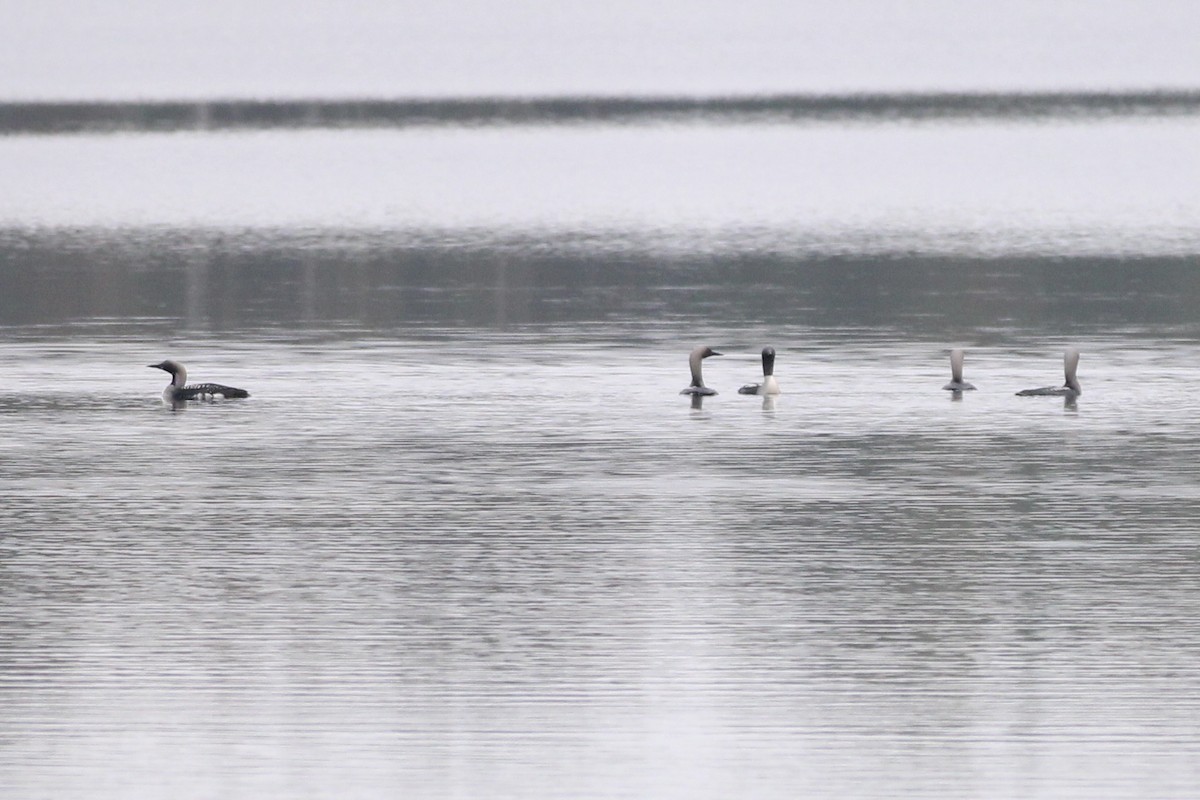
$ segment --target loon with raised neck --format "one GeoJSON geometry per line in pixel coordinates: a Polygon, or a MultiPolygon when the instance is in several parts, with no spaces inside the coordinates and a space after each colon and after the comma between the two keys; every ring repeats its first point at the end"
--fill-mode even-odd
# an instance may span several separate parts
{"type": "Polygon", "coordinates": [[[709,396],[718,394],[715,390],[705,386],[702,377],[702,360],[708,357],[724,355],[707,346],[699,346],[692,350],[689,356],[689,364],[691,375],[691,384],[680,392],[680,394],[709,396]]]}
{"type": "Polygon", "coordinates": [[[171,403],[192,400],[204,400],[216,397],[231,398],[246,398],[250,396],[246,390],[214,383],[206,383],[187,385],[187,371],[183,365],[173,360],[165,360],[157,364],[148,365],[149,368],[161,369],[171,374],[172,380],[164,390],[162,396],[164,402],[171,403]]]}
{"type": "Polygon", "coordinates": [[[963,371],[964,351],[961,349],[952,349],[950,355],[952,381],[943,386],[943,390],[948,390],[954,392],[959,392],[977,389],[974,385],[963,380],[963,371]]]}
{"type": "Polygon", "coordinates": [[[1060,396],[1074,399],[1082,394],[1082,389],[1076,377],[1080,354],[1078,349],[1070,348],[1064,352],[1064,369],[1065,381],[1062,387],[1044,387],[1024,390],[1017,392],[1017,396],[1060,396]]]}
{"type": "Polygon", "coordinates": [[[763,383],[745,385],[739,388],[739,394],[748,395],[759,395],[764,396],[782,394],[774,373],[775,349],[769,346],[762,350],[763,383]]]}

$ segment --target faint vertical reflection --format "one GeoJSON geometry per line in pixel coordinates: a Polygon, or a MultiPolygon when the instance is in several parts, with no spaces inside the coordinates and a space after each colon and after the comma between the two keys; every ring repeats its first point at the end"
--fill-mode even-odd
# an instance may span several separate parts
{"type": "Polygon", "coordinates": [[[494,320],[497,325],[502,327],[507,324],[509,317],[509,261],[506,257],[498,260],[493,283],[494,309],[494,320]]]}
{"type": "Polygon", "coordinates": [[[530,321],[532,314],[532,303],[530,287],[534,284],[531,265],[504,254],[493,262],[494,276],[492,280],[494,309],[492,319],[495,325],[503,327],[511,323],[521,324],[530,321]]]}
{"type": "Polygon", "coordinates": [[[210,262],[206,254],[199,252],[188,256],[184,267],[185,277],[185,297],[184,306],[186,327],[191,328],[206,328],[208,319],[207,297],[209,284],[210,262]]]}
{"type": "Polygon", "coordinates": [[[317,292],[317,259],[312,253],[304,253],[300,279],[300,295],[299,299],[302,319],[307,322],[311,322],[316,318],[317,292]]]}
{"type": "Polygon", "coordinates": [[[212,126],[212,116],[210,103],[204,102],[200,102],[195,105],[194,122],[196,129],[203,131],[209,130],[212,126]]]}

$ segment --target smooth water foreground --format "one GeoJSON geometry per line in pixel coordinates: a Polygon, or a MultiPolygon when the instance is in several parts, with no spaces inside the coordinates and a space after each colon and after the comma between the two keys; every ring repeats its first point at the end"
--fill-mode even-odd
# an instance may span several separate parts
{"type": "MultiPolygon", "coordinates": [[[[229,198],[255,224],[229,228],[218,205],[223,178],[195,170],[197,204],[150,203],[95,181],[80,191],[126,198],[66,226],[72,202],[50,189],[25,212],[9,201],[0,256],[0,797],[1192,797],[1200,778],[1200,497],[1194,391],[1200,382],[1194,206],[1166,166],[1155,202],[1121,204],[1122,169],[1095,178],[1094,205],[1070,194],[1016,191],[1038,164],[1017,156],[1011,184],[978,207],[1015,223],[992,231],[940,192],[969,196],[965,178],[932,176],[902,214],[900,200],[856,213],[848,192],[796,234],[745,190],[724,218],[714,196],[681,208],[645,202],[646,225],[627,222],[621,192],[555,207],[561,172],[533,171],[539,205],[511,209],[476,192],[437,221],[403,214],[400,227],[308,228],[300,201],[274,208],[236,191],[229,198]],[[167,376],[146,366],[170,356],[186,363],[192,379],[247,387],[252,398],[171,410],[158,400],[167,376]],[[1082,398],[1016,398],[1017,389],[1062,383],[1062,349],[1081,348],[1082,398]],[[687,351],[701,342],[727,354],[704,362],[706,381],[721,392],[696,407],[684,396],[687,351]],[[784,395],[773,405],[735,390],[760,378],[759,349],[773,344],[784,395]],[[966,378],[980,388],[959,398],[944,391],[950,346],[967,347],[966,378]]],[[[345,187],[322,197],[336,222],[366,207],[345,187]]],[[[175,140],[239,158],[245,137],[175,140]]],[[[664,165],[665,174],[624,168],[648,190],[685,167],[664,165]]],[[[103,164],[130,163],[130,140],[116,137],[103,164]]],[[[762,197],[786,197],[786,177],[762,174],[762,197]]],[[[60,148],[57,140],[0,140],[1,149],[60,148]]],[[[512,176],[462,172],[497,194],[512,176]]],[[[1095,147],[1062,169],[1082,175],[1095,147]]],[[[161,179],[160,200],[181,191],[161,179]]]]}

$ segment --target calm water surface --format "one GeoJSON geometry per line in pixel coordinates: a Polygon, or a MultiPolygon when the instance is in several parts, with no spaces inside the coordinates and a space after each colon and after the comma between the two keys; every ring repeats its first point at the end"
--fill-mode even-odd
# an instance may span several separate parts
{"type": "MultiPolygon", "coordinates": [[[[493,192],[359,227],[344,222],[368,207],[347,179],[312,215],[293,197],[276,208],[235,190],[226,197],[249,221],[239,228],[221,210],[222,183],[176,145],[254,163],[255,137],[47,138],[0,139],[54,171],[44,183],[23,170],[26,206],[5,199],[0,276],[0,797],[1192,797],[1200,780],[1200,497],[1194,387],[1200,383],[1195,201],[1147,141],[1130,156],[1159,177],[1115,167],[1092,179],[1095,192],[1037,190],[1038,160],[1011,146],[1008,189],[980,183],[977,208],[1012,224],[991,230],[941,193],[969,201],[971,181],[949,168],[859,208],[846,191],[808,222],[786,171],[692,177],[703,187],[736,186],[741,205],[693,194],[686,159],[643,175],[657,148],[739,153],[748,130],[666,132],[671,144],[611,134],[634,149],[621,173],[660,198],[694,196],[691,206],[622,205],[631,194],[587,170],[595,196],[564,191],[559,165],[578,178],[578,131],[536,134],[571,157],[526,172],[534,205],[503,205],[513,160],[490,176],[451,157],[440,168],[493,192]],[[158,401],[166,376],[145,366],[169,356],[187,363],[192,379],[247,387],[252,398],[170,410],[158,401]],[[1015,398],[1016,389],[1061,383],[1063,348],[1081,347],[1081,399],[1015,398]],[[703,341],[727,354],[704,362],[706,380],[721,393],[695,408],[685,396],[687,350],[703,341]],[[773,344],[784,394],[772,407],[735,389],[760,377],[758,351],[773,344]],[[133,163],[156,152],[194,166],[195,196],[133,163]],[[950,346],[967,346],[967,378],[980,388],[958,399],[944,391],[950,346]],[[60,188],[75,173],[83,196],[121,201],[91,208],[60,188]],[[99,172],[127,166],[138,190],[123,192],[99,172]],[[755,197],[794,198],[785,211],[755,197]]],[[[1072,160],[1051,174],[1081,174],[1106,143],[1138,141],[1133,127],[1020,131],[1072,160]]],[[[280,135],[280,181],[315,153],[347,152],[356,177],[392,133],[362,140],[280,135]]],[[[857,134],[932,155],[939,136],[968,137],[969,129],[901,129],[857,134]]],[[[980,141],[956,145],[976,177],[1001,173],[980,141]]],[[[525,133],[492,144],[533,154],[525,133]]],[[[1195,124],[1142,128],[1171,140],[1195,124]]],[[[869,168],[837,166],[868,185],[869,168]]]]}

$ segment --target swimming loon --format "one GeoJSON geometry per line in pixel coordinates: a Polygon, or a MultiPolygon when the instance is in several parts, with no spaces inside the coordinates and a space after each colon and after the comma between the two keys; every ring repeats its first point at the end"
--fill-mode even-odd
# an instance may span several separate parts
{"type": "Polygon", "coordinates": [[[148,365],[149,367],[164,370],[172,375],[172,382],[163,390],[163,402],[176,402],[180,401],[210,399],[216,396],[227,398],[249,398],[249,393],[245,390],[213,383],[186,385],[187,375],[185,367],[180,363],[170,360],[165,360],[157,364],[148,365]]]}
{"type": "Polygon", "coordinates": [[[699,346],[692,350],[689,356],[689,363],[691,374],[691,384],[680,392],[680,394],[695,395],[716,395],[717,391],[707,387],[703,383],[701,367],[703,359],[712,356],[720,356],[724,354],[714,351],[711,347],[699,346]]]}
{"type": "Polygon", "coordinates": [[[952,380],[943,387],[944,390],[958,392],[977,389],[974,385],[963,380],[963,367],[964,351],[961,349],[953,349],[950,354],[952,376],[952,380]]]}
{"type": "Polygon", "coordinates": [[[773,374],[775,351],[773,347],[767,346],[762,351],[762,364],[764,380],[761,384],[751,384],[740,387],[738,393],[745,395],[780,395],[781,391],[777,381],[773,374]]]}
{"type": "Polygon", "coordinates": [[[1017,392],[1017,396],[1062,396],[1070,398],[1075,398],[1082,394],[1082,389],[1076,377],[1077,370],[1080,354],[1076,348],[1068,348],[1064,354],[1064,364],[1065,384],[1060,387],[1044,387],[1024,390],[1017,392]]]}

